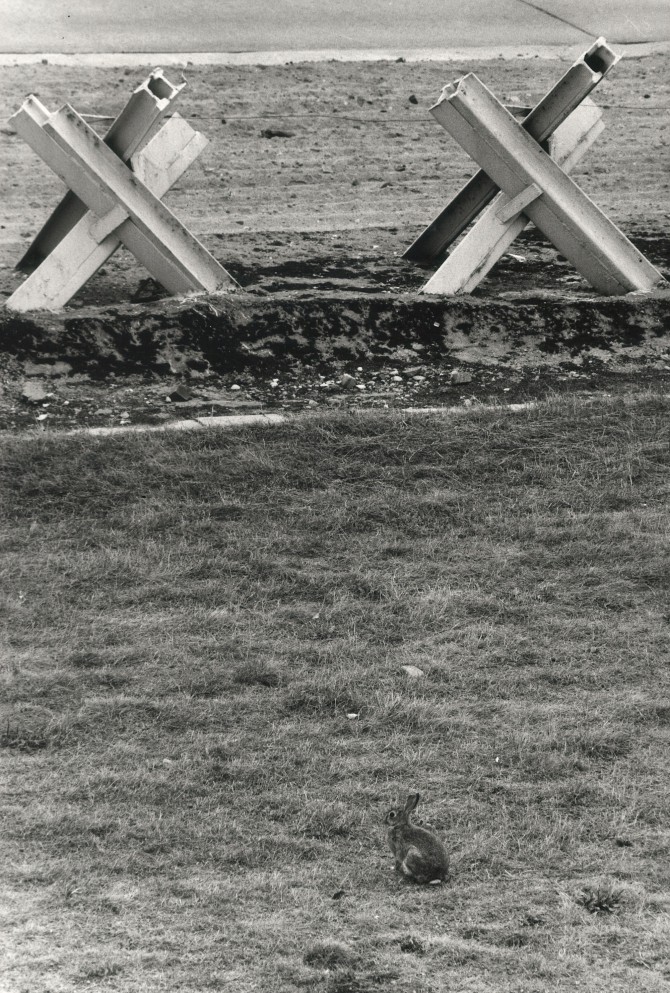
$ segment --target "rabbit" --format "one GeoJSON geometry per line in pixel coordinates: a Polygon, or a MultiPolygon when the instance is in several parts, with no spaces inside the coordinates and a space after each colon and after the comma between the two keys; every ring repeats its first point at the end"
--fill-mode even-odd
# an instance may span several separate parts
{"type": "Polygon", "coordinates": [[[448,877],[449,865],[448,855],[441,841],[431,831],[411,823],[410,816],[419,802],[420,795],[416,793],[409,795],[403,809],[391,809],[386,815],[385,822],[389,829],[387,833],[388,841],[395,858],[395,869],[411,881],[422,884],[436,884],[443,881],[448,877]]]}

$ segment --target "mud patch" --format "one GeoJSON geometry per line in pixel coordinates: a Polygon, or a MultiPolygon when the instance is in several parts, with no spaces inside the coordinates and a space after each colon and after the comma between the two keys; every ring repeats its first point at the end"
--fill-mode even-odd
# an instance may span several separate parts
{"type": "Polygon", "coordinates": [[[110,308],[84,308],[73,314],[19,316],[0,313],[0,327],[5,345],[0,357],[0,428],[17,429],[160,422],[187,417],[324,407],[400,407],[524,401],[558,391],[588,392],[670,388],[670,292],[620,298],[565,298],[555,294],[515,295],[515,299],[433,298],[413,294],[281,293],[270,295],[244,292],[110,308]],[[175,385],[187,382],[190,389],[175,394],[175,385]]]}
{"type": "Polygon", "coordinates": [[[553,294],[515,295],[515,299],[482,300],[468,296],[446,299],[407,294],[355,294],[322,291],[317,295],[282,292],[268,296],[243,292],[161,301],[154,305],[83,309],[74,314],[18,316],[5,311],[0,314],[4,355],[19,361],[55,366],[89,374],[156,372],[215,373],[276,373],[300,365],[327,371],[332,365],[401,362],[420,356],[422,363],[475,363],[519,369],[564,364],[580,367],[590,364],[645,366],[669,360],[670,292],[619,298],[566,298],[553,294]]]}

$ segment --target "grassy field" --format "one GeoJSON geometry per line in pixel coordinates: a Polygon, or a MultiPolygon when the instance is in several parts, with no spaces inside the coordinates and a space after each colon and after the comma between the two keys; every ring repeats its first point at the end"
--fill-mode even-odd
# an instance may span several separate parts
{"type": "Polygon", "coordinates": [[[670,513],[670,400],[651,396],[632,402],[556,402],[523,413],[484,411],[457,418],[394,414],[318,418],[279,429],[115,437],[5,438],[2,458],[4,623],[1,720],[3,993],[41,993],[73,990],[370,993],[617,991],[647,993],[670,989],[670,667],[670,513]],[[420,815],[440,832],[452,856],[453,875],[448,885],[418,888],[395,877],[381,822],[387,808],[415,788],[424,795],[420,815]]]}

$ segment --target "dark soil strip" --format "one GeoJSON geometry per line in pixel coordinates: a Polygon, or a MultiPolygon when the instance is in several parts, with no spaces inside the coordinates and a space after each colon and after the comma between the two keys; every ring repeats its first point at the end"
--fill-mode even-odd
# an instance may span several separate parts
{"type": "Polygon", "coordinates": [[[451,355],[462,361],[511,364],[518,368],[597,357],[608,363],[615,361],[649,361],[669,348],[666,336],[670,321],[670,294],[663,292],[642,297],[566,299],[551,295],[480,301],[474,298],[442,299],[413,295],[321,293],[317,296],[290,293],[268,296],[241,292],[233,294],[151,304],[76,311],[74,315],[33,314],[27,317],[0,311],[0,329],[5,357],[36,362],[67,362],[75,372],[167,372],[176,359],[194,371],[235,372],[275,372],[301,362],[316,368],[365,361],[389,362],[397,349],[419,346],[424,362],[443,361],[451,355]]]}

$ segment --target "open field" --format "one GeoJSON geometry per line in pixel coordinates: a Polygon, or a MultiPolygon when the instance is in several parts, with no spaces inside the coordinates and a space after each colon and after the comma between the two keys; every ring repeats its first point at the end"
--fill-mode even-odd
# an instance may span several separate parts
{"type": "MultiPolygon", "coordinates": [[[[178,110],[211,138],[209,148],[165,199],[243,287],[227,297],[168,302],[121,251],[61,314],[0,315],[0,430],[163,421],[188,414],[519,400],[564,391],[622,394],[595,402],[557,398],[523,414],[478,408],[459,418],[366,411],[320,415],[276,429],[96,438],[3,433],[0,470],[4,498],[0,726],[2,864],[0,993],[171,992],[458,993],[653,993],[670,988],[669,675],[670,348],[667,287],[641,299],[601,300],[534,231],[525,235],[471,298],[428,302],[417,293],[428,274],[402,261],[403,250],[473,171],[472,164],[427,113],[445,83],[472,70],[510,103],[526,105],[555,81],[573,59],[476,60],[461,63],[183,66],[188,83],[178,110]],[[425,796],[420,814],[446,838],[454,873],[446,886],[420,888],[395,878],[381,825],[386,808],[414,788],[425,796]],[[180,404],[166,398],[178,384],[195,394],[180,404]]],[[[595,93],[608,127],[574,178],[665,273],[670,263],[667,156],[670,54],[624,59],[595,93]]],[[[150,68],[56,67],[46,64],[0,67],[4,118],[32,91],[51,109],[69,101],[103,131],[150,68]]],[[[14,266],[63,190],[58,181],[5,123],[0,148],[0,301],[19,284],[14,266]]],[[[342,45],[393,42],[395,0],[379,34],[372,4],[353,27],[334,5],[342,45]]],[[[178,47],[218,42],[211,25],[187,4],[178,47]]],[[[297,44],[275,4],[265,24],[276,45],[297,44]]],[[[31,24],[50,32],[65,6],[51,3],[31,24]]],[[[301,39],[310,46],[316,5],[305,2],[301,39]]],[[[494,26],[516,37],[512,0],[494,26]]],[[[589,44],[584,30],[561,24],[562,39],[589,44]]],[[[95,3],[85,17],[98,28],[111,8],[95,3]]]]}
{"type": "Polygon", "coordinates": [[[5,642],[0,733],[3,770],[2,863],[3,993],[54,993],[74,990],[374,993],[622,991],[652,993],[670,986],[669,686],[668,535],[670,404],[653,394],[633,404],[559,402],[519,414],[482,412],[455,419],[375,414],[321,418],[273,431],[116,438],[17,438],[4,441],[1,485],[7,499],[2,535],[5,642]],[[422,815],[441,832],[452,855],[453,877],[446,886],[419,888],[396,879],[380,825],[386,808],[413,787],[425,794],[422,815]],[[410,679],[403,665],[419,666],[424,675],[410,679]]]}

